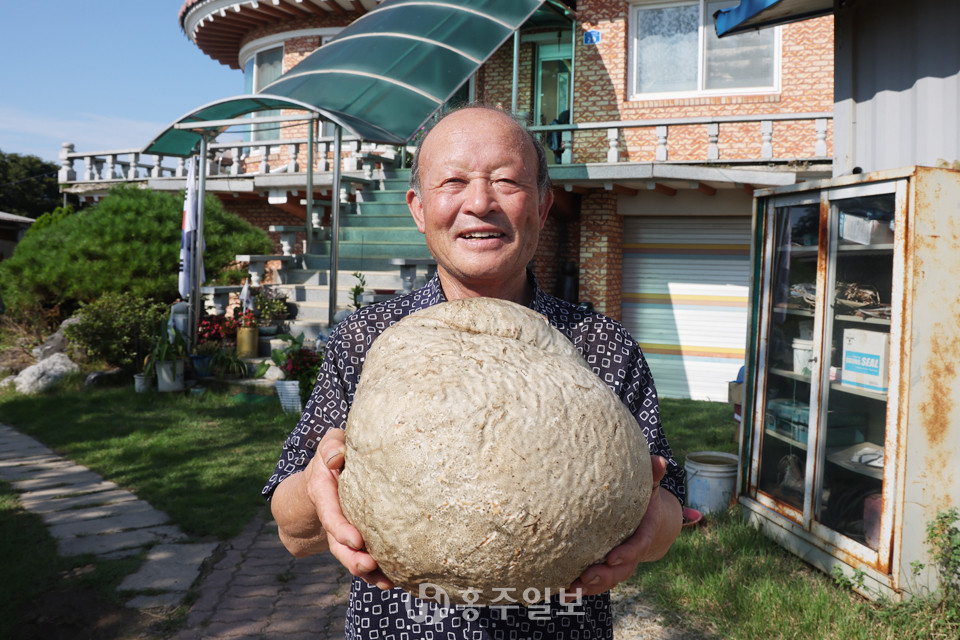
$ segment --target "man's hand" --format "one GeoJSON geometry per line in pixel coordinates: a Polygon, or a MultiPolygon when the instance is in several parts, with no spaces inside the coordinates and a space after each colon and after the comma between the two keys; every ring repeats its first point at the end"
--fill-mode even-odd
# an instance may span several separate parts
{"type": "Polygon", "coordinates": [[[338,478],[344,464],[345,434],[341,429],[330,429],[320,442],[315,455],[303,472],[292,475],[280,483],[275,492],[272,504],[273,513],[279,528],[281,541],[294,555],[301,556],[323,551],[327,548],[350,573],[382,589],[388,589],[394,586],[379,569],[372,556],[364,550],[364,544],[359,531],[348,522],[342,513],[338,492],[338,478]]]}
{"type": "Polygon", "coordinates": [[[603,563],[589,567],[566,591],[571,592],[581,589],[581,595],[595,595],[608,590],[633,575],[639,563],[658,560],[664,556],[680,532],[682,523],[682,507],[674,495],[659,486],[666,471],[666,460],[659,456],[651,456],[653,487],[648,508],[637,529],[626,541],[609,552],[603,563]]]}

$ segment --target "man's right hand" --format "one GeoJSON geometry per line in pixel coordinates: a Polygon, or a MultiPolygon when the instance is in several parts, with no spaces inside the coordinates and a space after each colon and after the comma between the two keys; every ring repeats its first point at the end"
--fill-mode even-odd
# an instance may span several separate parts
{"type": "Polygon", "coordinates": [[[338,492],[338,478],[344,464],[345,435],[342,429],[330,429],[320,442],[315,455],[303,472],[291,475],[278,485],[272,501],[273,514],[278,524],[281,540],[289,551],[299,557],[323,551],[326,546],[351,574],[382,589],[388,589],[394,586],[378,568],[377,563],[364,549],[364,544],[360,532],[346,520],[341,509],[338,492]],[[326,544],[322,544],[324,533],[326,544]]]}

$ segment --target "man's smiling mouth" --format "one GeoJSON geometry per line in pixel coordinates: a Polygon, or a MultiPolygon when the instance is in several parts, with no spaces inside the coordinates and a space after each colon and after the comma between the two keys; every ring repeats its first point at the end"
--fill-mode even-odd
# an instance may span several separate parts
{"type": "Polygon", "coordinates": [[[495,231],[477,231],[461,234],[461,237],[469,240],[478,239],[484,239],[504,237],[505,234],[495,231]]]}

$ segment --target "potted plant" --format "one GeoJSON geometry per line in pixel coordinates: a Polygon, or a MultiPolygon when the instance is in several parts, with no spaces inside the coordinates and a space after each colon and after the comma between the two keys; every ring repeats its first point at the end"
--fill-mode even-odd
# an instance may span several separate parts
{"type": "Polygon", "coordinates": [[[236,353],[239,358],[253,358],[257,356],[258,352],[259,331],[258,324],[254,311],[252,309],[248,309],[239,314],[236,319],[238,325],[236,343],[237,341],[236,353]]]}
{"type": "Polygon", "coordinates": [[[259,321],[260,333],[264,335],[273,335],[279,329],[278,324],[285,320],[289,314],[286,295],[272,287],[265,285],[259,291],[254,299],[254,304],[259,321]]]}
{"type": "Polygon", "coordinates": [[[188,355],[188,345],[180,332],[174,325],[171,318],[160,323],[144,368],[145,375],[150,376],[156,375],[159,391],[173,391],[182,390],[184,386],[184,363],[188,355]]]}
{"type": "Polygon", "coordinates": [[[198,324],[196,346],[191,357],[195,374],[200,378],[212,375],[211,362],[214,355],[223,348],[223,342],[227,338],[236,334],[236,327],[233,319],[223,315],[209,315],[202,318],[198,324]]]}
{"type": "MultiPolygon", "coordinates": [[[[299,413],[313,389],[322,360],[322,355],[309,348],[303,346],[304,338],[303,333],[295,337],[289,334],[283,334],[277,337],[289,343],[283,348],[272,350],[271,361],[283,372],[284,378],[276,381],[275,386],[285,412],[299,413]]],[[[270,367],[270,362],[264,362],[259,365],[256,373],[257,377],[263,376],[270,367]]]]}
{"type": "Polygon", "coordinates": [[[212,355],[210,365],[211,372],[217,377],[223,379],[234,379],[246,377],[246,365],[240,357],[236,349],[230,348],[221,348],[212,355]]]}

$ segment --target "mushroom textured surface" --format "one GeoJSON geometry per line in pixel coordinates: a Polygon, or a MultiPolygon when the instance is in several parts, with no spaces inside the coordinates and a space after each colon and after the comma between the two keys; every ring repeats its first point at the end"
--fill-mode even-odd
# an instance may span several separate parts
{"type": "Polygon", "coordinates": [[[343,514],[362,534],[367,549],[393,583],[418,596],[422,585],[442,588],[452,603],[487,604],[506,598],[529,605],[557,594],[636,530],[647,506],[652,487],[649,450],[644,435],[625,405],[596,375],[568,339],[534,311],[513,303],[489,298],[472,298],[442,303],[410,315],[382,333],[369,350],[347,423],[345,465],[338,484],[343,514]]]}

